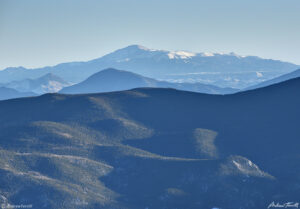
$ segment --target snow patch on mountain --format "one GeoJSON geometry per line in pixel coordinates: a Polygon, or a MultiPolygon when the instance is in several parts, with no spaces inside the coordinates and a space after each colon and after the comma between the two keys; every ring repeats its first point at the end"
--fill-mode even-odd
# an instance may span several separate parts
{"type": "Polygon", "coordinates": [[[130,58],[124,58],[126,59],[117,60],[118,63],[122,62],[126,62],[130,61],[130,58]]]}
{"type": "Polygon", "coordinates": [[[213,53],[208,52],[204,52],[200,54],[202,55],[200,56],[207,57],[212,57],[216,55],[213,53]]]}
{"type": "Polygon", "coordinates": [[[168,55],[169,59],[186,59],[196,56],[196,53],[189,52],[185,51],[172,51],[174,52],[170,52],[166,55],[168,55]]]}
{"type": "Polygon", "coordinates": [[[256,72],[257,77],[259,78],[263,77],[263,74],[260,72],[256,72]]]}
{"type": "Polygon", "coordinates": [[[226,163],[222,164],[221,169],[221,173],[225,175],[232,175],[232,174],[236,175],[240,175],[250,177],[250,176],[255,177],[268,178],[273,179],[274,177],[267,173],[261,170],[258,166],[248,159],[244,157],[240,156],[231,156],[227,159],[226,163]]]}
{"type": "Polygon", "coordinates": [[[147,47],[140,45],[136,45],[138,49],[140,49],[146,51],[159,51],[159,50],[147,48],[147,47]]]}

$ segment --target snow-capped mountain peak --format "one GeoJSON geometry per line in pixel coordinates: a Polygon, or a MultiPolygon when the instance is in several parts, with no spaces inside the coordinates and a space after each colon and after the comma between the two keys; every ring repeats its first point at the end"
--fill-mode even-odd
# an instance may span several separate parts
{"type": "Polygon", "coordinates": [[[128,54],[129,53],[133,53],[137,54],[138,53],[143,53],[145,56],[145,53],[151,53],[151,55],[155,55],[159,54],[167,57],[172,60],[173,59],[189,59],[195,57],[205,57],[224,56],[230,56],[239,58],[243,58],[247,56],[245,56],[239,55],[233,52],[226,53],[218,52],[203,52],[197,53],[185,50],[173,50],[175,51],[169,50],[155,49],[146,47],[141,45],[131,45],[116,51],[114,52],[120,53],[120,52],[128,54]]]}
{"type": "Polygon", "coordinates": [[[159,51],[159,50],[147,48],[147,47],[140,45],[135,45],[138,49],[146,51],[159,51]]]}
{"type": "Polygon", "coordinates": [[[6,83],[15,80],[22,80],[27,78],[31,78],[35,79],[47,73],[51,72],[65,80],[74,83],[80,82],[97,72],[106,68],[115,68],[128,71],[159,80],[189,82],[198,82],[215,85],[222,87],[243,88],[258,84],[259,82],[279,76],[283,74],[291,72],[300,67],[294,64],[270,59],[265,59],[253,56],[241,56],[234,53],[204,52],[193,52],[185,50],[167,50],[153,49],[140,45],[132,45],[117,50],[102,57],[86,62],[77,62],[65,63],[54,66],[30,70],[24,69],[10,68],[0,72],[0,83],[6,83]]]}
{"type": "MultiPolygon", "coordinates": [[[[132,51],[145,51],[150,52],[161,51],[163,50],[153,49],[140,45],[136,45],[138,44],[134,45],[130,45],[122,49],[119,50],[129,51],[127,50],[132,51]]],[[[117,51],[119,51],[118,49],[117,51]]]]}

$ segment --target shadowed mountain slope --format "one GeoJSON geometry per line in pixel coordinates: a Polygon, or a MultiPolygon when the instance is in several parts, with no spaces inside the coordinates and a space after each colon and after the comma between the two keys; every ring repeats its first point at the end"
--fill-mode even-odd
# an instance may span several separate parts
{"type": "Polygon", "coordinates": [[[60,93],[76,94],[83,93],[95,93],[106,92],[127,90],[135,88],[145,87],[168,88],[173,88],[181,90],[191,91],[203,93],[214,94],[226,94],[233,93],[238,91],[237,89],[227,88],[222,88],[215,86],[207,84],[195,83],[172,83],[168,82],[160,81],[142,76],[137,74],[126,71],[117,70],[112,68],[110,68],[101,71],[89,77],[89,78],[82,82],[69,87],[67,87],[61,90],[60,93]]]}
{"type": "Polygon", "coordinates": [[[300,99],[299,95],[300,79],[298,78],[265,88],[225,96],[200,94],[169,89],[160,89],[146,88],[120,92],[80,95],[70,95],[48,94],[39,97],[9,100],[0,102],[0,200],[2,204],[33,204],[33,208],[165,208],[220,208],[224,209],[241,208],[249,209],[266,208],[273,201],[277,202],[297,201],[300,193],[299,163],[300,133],[300,99]]]}

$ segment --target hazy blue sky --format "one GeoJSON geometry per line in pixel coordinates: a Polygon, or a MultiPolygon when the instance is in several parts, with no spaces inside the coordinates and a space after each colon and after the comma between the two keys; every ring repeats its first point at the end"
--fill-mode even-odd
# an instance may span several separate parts
{"type": "Polygon", "coordinates": [[[99,57],[114,50],[133,44],[138,44],[153,48],[173,50],[182,49],[197,52],[233,52],[243,55],[256,55],[267,58],[279,59],[300,64],[300,0],[186,0],[182,1],[169,0],[38,0],[0,0],[0,69],[10,66],[16,66],[35,67],[56,64],[62,62],[87,60],[99,57]]]}

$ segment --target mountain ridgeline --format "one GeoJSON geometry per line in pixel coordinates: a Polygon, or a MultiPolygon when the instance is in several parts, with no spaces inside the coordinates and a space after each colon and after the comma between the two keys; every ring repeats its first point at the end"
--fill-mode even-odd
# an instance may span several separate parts
{"type": "Polygon", "coordinates": [[[213,85],[197,83],[175,83],[160,81],[150,78],[145,77],[131,72],[118,70],[110,68],[101,71],[91,76],[84,81],[78,84],[64,88],[59,92],[61,93],[74,94],[107,92],[127,90],[135,88],[147,87],[160,88],[172,88],[176,89],[211,94],[228,94],[233,93],[238,91],[238,89],[228,88],[221,88],[213,85]]]}
{"type": "Polygon", "coordinates": [[[261,82],[293,71],[299,68],[297,65],[281,61],[261,58],[253,56],[240,56],[233,53],[226,54],[218,53],[195,53],[184,51],[170,51],[149,49],[145,47],[136,45],[133,45],[117,50],[102,57],[86,62],[76,62],[64,63],[54,66],[35,69],[27,69],[22,67],[14,68],[8,68],[0,71],[0,83],[16,80],[35,79],[48,73],[52,73],[71,83],[77,83],[81,82],[101,69],[114,68],[128,71],[156,79],[161,80],[183,82],[191,81],[214,85],[222,87],[228,87],[240,89],[255,85],[261,82]]]}
{"type": "Polygon", "coordinates": [[[0,100],[5,100],[9,99],[25,97],[36,96],[36,94],[32,92],[20,92],[14,89],[3,87],[0,86],[0,100]]]}
{"type": "Polygon", "coordinates": [[[33,92],[37,94],[52,93],[54,93],[62,89],[62,88],[70,85],[69,83],[65,81],[61,78],[51,73],[49,73],[36,79],[27,79],[23,80],[13,81],[3,84],[2,85],[6,87],[14,89],[21,92],[33,92]]]}
{"type": "Polygon", "coordinates": [[[239,208],[248,209],[267,208],[271,202],[299,201],[300,189],[300,163],[299,158],[300,138],[300,99],[299,95],[300,77],[264,88],[228,95],[209,95],[163,88],[142,88],[119,92],[73,95],[47,94],[38,97],[0,101],[0,204],[32,204],[34,208],[94,208],[117,209],[164,208],[168,209],[179,208],[197,209],[202,208],[219,208],[226,209],[239,208]]]}

